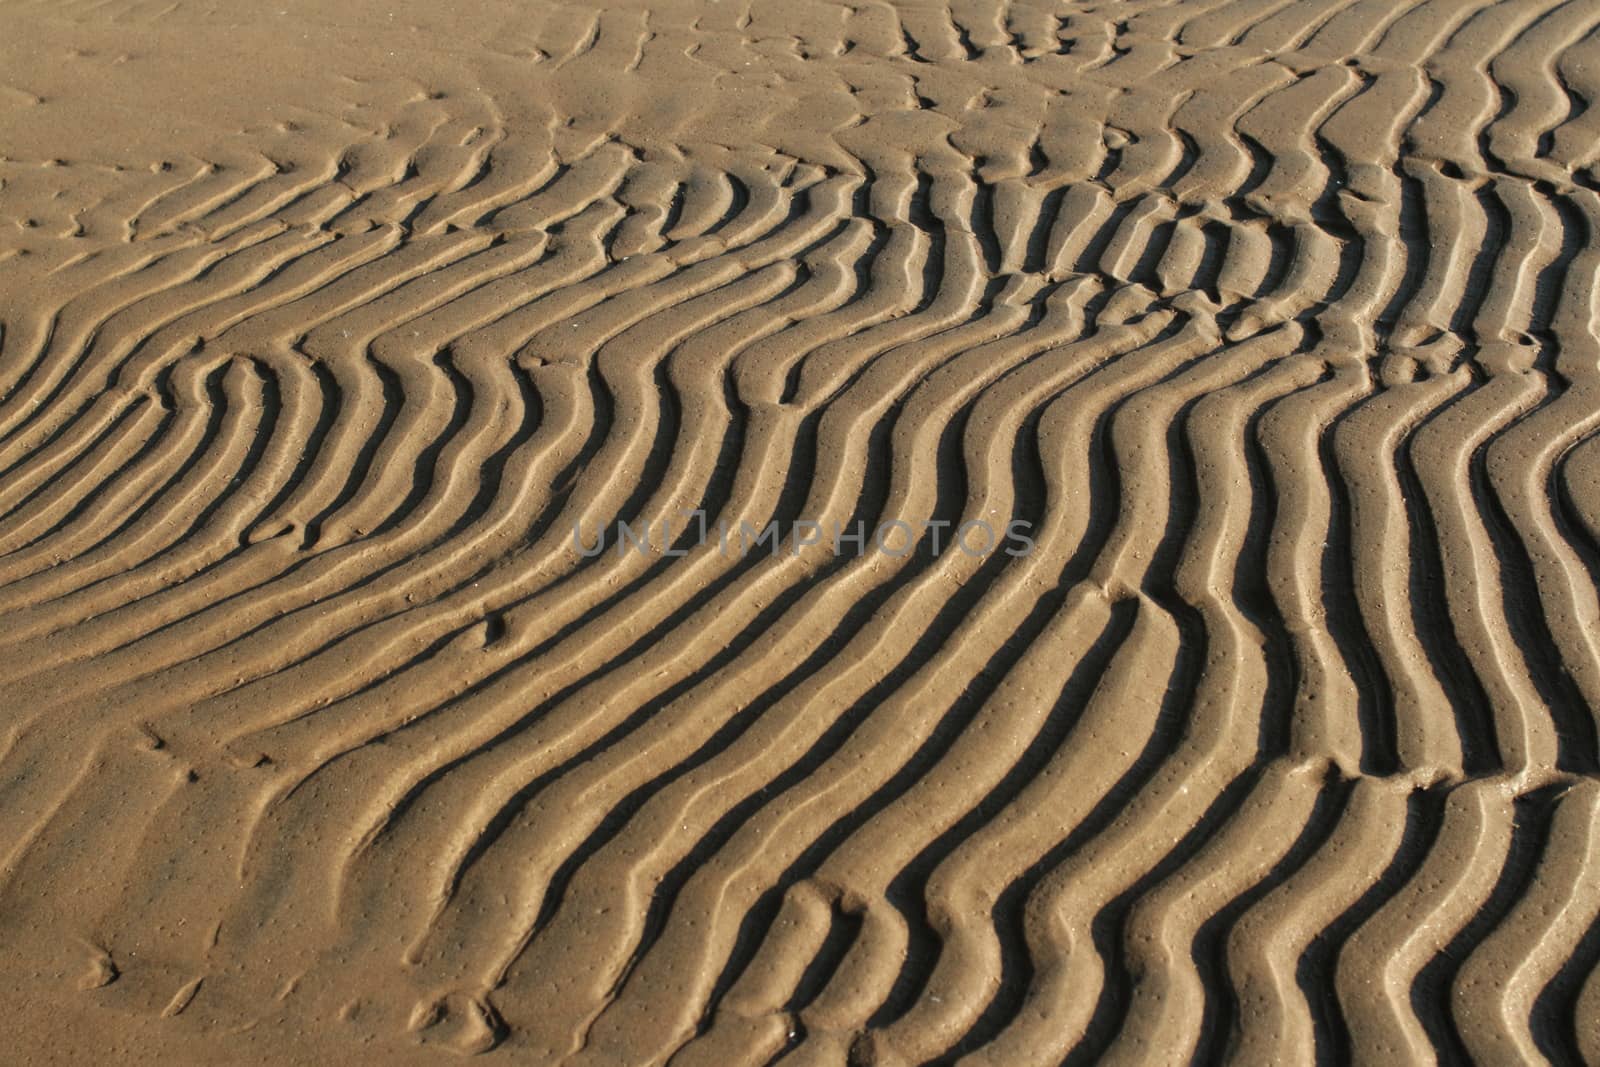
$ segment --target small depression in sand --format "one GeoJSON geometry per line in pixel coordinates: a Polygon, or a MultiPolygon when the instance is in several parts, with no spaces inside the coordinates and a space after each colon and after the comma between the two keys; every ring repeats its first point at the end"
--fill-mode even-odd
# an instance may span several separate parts
{"type": "Polygon", "coordinates": [[[6,1062],[500,1062],[589,1065],[1600,1062],[1600,5],[1591,0],[471,0],[0,0],[0,1042],[6,1062]]]}

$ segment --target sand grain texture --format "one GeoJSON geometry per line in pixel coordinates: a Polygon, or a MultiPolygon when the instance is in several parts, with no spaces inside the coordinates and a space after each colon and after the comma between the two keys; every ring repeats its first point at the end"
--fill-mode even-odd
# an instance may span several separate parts
{"type": "Polygon", "coordinates": [[[1591,0],[855,0],[585,0],[578,2],[0,0],[0,1039],[7,1061],[434,1062],[460,1054],[545,1064],[1600,1062],[1600,5],[1591,0]],[[908,552],[798,550],[795,521],[920,529],[908,552]],[[968,554],[950,536],[964,522],[1031,523],[1032,552],[968,554]],[[693,512],[714,526],[782,524],[778,553],[695,545],[693,512]],[[579,551],[619,521],[652,529],[648,551],[579,551]]]}

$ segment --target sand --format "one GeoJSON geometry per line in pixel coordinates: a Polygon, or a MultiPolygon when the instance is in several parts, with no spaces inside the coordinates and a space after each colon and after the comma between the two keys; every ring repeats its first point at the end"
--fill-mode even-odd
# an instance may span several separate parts
{"type": "Polygon", "coordinates": [[[362,1063],[698,1064],[1600,1062],[1600,5],[1591,0],[572,0],[95,0],[0,0],[0,1059],[7,1062],[362,1063]]]}

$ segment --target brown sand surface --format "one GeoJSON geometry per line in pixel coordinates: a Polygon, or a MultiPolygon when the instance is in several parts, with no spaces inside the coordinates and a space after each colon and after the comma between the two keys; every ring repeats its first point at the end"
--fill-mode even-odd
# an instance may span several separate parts
{"type": "Polygon", "coordinates": [[[432,1063],[466,1054],[531,1064],[1575,1063],[1600,1056],[1600,0],[0,0],[0,1062],[432,1063]]]}

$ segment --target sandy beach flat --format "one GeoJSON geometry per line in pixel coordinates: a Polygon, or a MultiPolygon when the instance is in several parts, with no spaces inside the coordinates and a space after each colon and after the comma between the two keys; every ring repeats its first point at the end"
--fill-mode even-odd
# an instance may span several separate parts
{"type": "Polygon", "coordinates": [[[1600,1063],[1600,2],[1547,0],[0,0],[0,1063],[270,1063],[691,1065],[1600,1063]]]}

